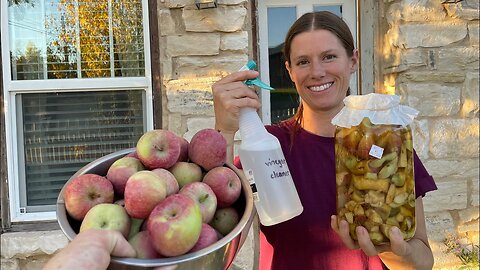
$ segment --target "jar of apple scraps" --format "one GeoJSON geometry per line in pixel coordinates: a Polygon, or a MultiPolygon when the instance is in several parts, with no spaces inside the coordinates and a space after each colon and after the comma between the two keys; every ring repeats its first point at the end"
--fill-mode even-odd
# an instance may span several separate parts
{"type": "Polygon", "coordinates": [[[389,242],[389,233],[392,226],[398,227],[403,234],[405,240],[411,239],[415,232],[415,198],[413,164],[413,151],[412,134],[410,125],[418,111],[410,107],[401,105],[399,96],[379,94],[373,94],[354,96],[347,96],[344,100],[345,107],[332,119],[332,123],[336,125],[335,140],[336,180],[336,197],[337,215],[339,220],[344,219],[349,223],[350,234],[353,239],[357,240],[355,230],[356,226],[364,226],[368,231],[373,244],[380,244],[389,242]]]}

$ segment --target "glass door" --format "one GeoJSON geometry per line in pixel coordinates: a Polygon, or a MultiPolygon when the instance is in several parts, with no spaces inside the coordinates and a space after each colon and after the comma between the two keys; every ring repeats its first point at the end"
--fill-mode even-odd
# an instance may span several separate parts
{"type": "MultiPolygon", "coordinates": [[[[282,54],[284,39],[289,28],[298,17],[305,13],[315,11],[329,11],[342,17],[350,27],[356,43],[357,30],[356,21],[356,1],[312,1],[260,0],[258,4],[260,67],[260,72],[262,80],[270,84],[276,90],[272,91],[261,90],[261,96],[263,105],[261,114],[264,124],[277,123],[294,115],[300,101],[293,84],[290,79],[284,64],[285,60],[282,54]]],[[[351,84],[352,93],[357,93],[357,75],[352,77],[351,84]]]]}

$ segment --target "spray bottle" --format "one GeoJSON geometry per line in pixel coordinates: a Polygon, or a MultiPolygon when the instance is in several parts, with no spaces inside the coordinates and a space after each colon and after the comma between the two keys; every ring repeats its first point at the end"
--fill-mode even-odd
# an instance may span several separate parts
{"type": "MultiPolygon", "coordinates": [[[[239,129],[242,140],[239,150],[240,158],[244,173],[252,188],[255,206],[261,222],[263,225],[268,226],[280,223],[290,219],[302,213],[303,208],[296,189],[278,139],[267,131],[254,108],[243,108],[240,110],[239,123],[239,129]]],[[[269,86],[257,78],[245,81],[246,85],[254,85],[269,90],[274,90],[269,86]]],[[[257,64],[253,61],[249,61],[240,71],[254,69],[257,64]]]]}

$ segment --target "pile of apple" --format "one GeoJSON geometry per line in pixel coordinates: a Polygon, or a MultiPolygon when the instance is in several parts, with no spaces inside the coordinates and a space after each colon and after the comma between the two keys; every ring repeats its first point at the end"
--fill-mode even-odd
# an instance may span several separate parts
{"type": "Polygon", "coordinates": [[[223,136],[215,129],[202,129],[193,136],[190,142],[168,130],[157,129],[147,132],[138,140],[135,151],[117,160],[110,166],[106,175],[84,174],[76,177],[67,183],[64,190],[65,207],[69,216],[80,223],[80,232],[94,228],[120,231],[137,252],[137,258],[148,259],[177,256],[202,249],[216,242],[231,231],[238,223],[240,214],[234,206],[240,196],[242,189],[240,178],[233,170],[225,166],[227,143],[223,136]]]}

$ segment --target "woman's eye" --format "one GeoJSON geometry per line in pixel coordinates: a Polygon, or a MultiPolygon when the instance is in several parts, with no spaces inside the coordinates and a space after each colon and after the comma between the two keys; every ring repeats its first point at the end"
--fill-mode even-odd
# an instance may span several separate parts
{"type": "Polygon", "coordinates": [[[300,65],[298,66],[308,64],[308,61],[306,60],[299,60],[298,62],[297,60],[297,65],[300,65]]]}
{"type": "Polygon", "coordinates": [[[329,61],[333,60],[337,57],[334,55],[326,55],[324,58],[324,60],[329,61]]]}

